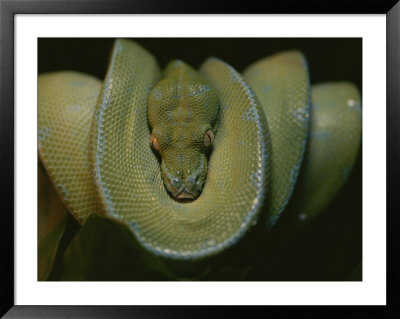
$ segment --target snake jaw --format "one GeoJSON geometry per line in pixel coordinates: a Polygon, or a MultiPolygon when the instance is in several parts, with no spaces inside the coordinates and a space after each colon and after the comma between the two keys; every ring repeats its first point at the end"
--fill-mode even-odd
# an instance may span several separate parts
{"type": "Polygon", "coordinates": [[[185,189],[179,193],[176,197],[178,199],[195,199],[197,196],[187,191],[187,189],[185,189]]]}

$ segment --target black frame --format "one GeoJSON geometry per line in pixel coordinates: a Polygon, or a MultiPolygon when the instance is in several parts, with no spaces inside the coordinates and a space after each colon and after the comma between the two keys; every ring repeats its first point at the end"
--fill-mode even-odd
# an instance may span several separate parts
{"type": "Polygon", "coordinates": [[[399,242],[398,221],[395,216],[399,209],[394,182],[398,180],[398,170],[396,166],[400,159],[399,149],[396,144],[400,135],[399,121],[400,87],[400,3],[395,0],[384,1],[380,0],[333,0],[316,2],[312,0],[284,0],[268,3],[230,2],[229,6],[213,1],[189,1],[171,0],[167,1],[147,0],[128,1],[120,0],[82,0],[74,1],[62,0],[48,1],[0,0],[1,34],[0,63],[0,143],[1,155],[0,160],[2,188],[2,200],[1,219],[3,227],[0,233],[2,245],[1,250],[1,301],[0,316],[6,313],[8,318],[28,318],[94,317],[98,318],[119,317],[123,318],[137,316],[141,318],[164,317],[206,317],[206,312],[213,311],[217,316],[244,317],[248,312],[259,311],[264,315],[307,317],[322,313],[328,317],[353,317],[357,315],[378,318],[393,318],[400,315],[400,309],[397,305],[399,298],[398,290],[399,284],[399,264],[395,248],[399,242]],[[69,306],[14,306],[14,120],[14,14],[30,14],[28,13],[73,14],[164,13],[186,13],[190,14],[213,13],[371,13],[386,14],[387,22],[387,238],[387,306],[371,307],[295,307],[244,307],[238,308],[176,307],[109,306],[105,307],[69,306]]]}

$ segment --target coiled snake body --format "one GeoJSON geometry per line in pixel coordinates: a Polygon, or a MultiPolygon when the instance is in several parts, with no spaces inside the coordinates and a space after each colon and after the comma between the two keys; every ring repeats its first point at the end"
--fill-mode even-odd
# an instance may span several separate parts
{"type": "Polygon", "coordinates": [[[361,138],[361,105],[357,89],[350,83],[332,83],[317,85],[310,90],[306,62],[301,53],[294,51],[281,53],[254,63],[241,74],[228,64],[215,58],[209,58],[197,73],[185,65],[188,75],[177,80],[170,91],[162,86],[166,79],[184,64],[180,62],[173,62],[162,75],[153,56],[137,44],[128,40],[120,39],[115,42],[107,74],[103,82],[88,75],[75,72],[60,72],[39,75],[39,99],[38,142],[40,158],[67,208],[80,223],[84,223],[90,214],[98,212],[127,224],[139,242],[151,253],[178,260],[193,260],[213,255],[235,244],[264,215],[266,231],[274,225],[285,208],[296,184],[300,166],[304,164],[304,175],[299,203],[301,216],[311,217],[324,208],[347,178],[356,157],[361,138]],[[197,136],[193,143],[183,145],[178,153],[174,140],[188,141],[193,136],[197,136]],[[190,190],[188,185],[197,181],[199,186],[190,190]],[[156,103],[165,103],[164,113],[156,116],[163,108],[156,103]],[[150,143],[160,152],[161,158],[151,149],[150,143]],[[190,198],[191,202],[181,202],[175,198],[190,198]],[[179,85],[186,88],[181,90],[175,88],[179,85]]]}

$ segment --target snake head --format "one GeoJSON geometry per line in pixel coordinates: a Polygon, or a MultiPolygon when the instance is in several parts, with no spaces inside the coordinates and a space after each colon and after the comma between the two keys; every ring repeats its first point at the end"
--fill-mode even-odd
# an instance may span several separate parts
{"type": "Polygon", "coordinates": [[[174,61],[169,64],[164,74],[164,78],[154,86],[149,95],[148,108],[148,117],[151,128],[150,145],[161,156],[161,176],[167,190],[174,199],[195,200],[201,193],[206,180],[208,165],[208,156],[211,150],[216,130],[219,105],[217,95],[205,80],[193,69],[181,61],[174,61]]]}

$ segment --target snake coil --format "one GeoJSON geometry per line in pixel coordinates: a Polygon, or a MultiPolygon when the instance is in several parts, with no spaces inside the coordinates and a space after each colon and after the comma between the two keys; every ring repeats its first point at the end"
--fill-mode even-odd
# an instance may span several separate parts
{"type": "Polygon", "coordinates": [[[220,103],[218,132],[215,137],[206,182],[201,196],[191,203],[180,203],[170,198],[162,182],[159,162],[149,146],[150,129],[147,120],[147,104],[149,92],[161,80],[161,72],[153,56],[137,44],[129,40],[119,39],[115,42],[107,73],[103,83],[89,75],[66,71],[39,75],[38,87],[39,118],[38,123],[38,142],[40,158],[62,199],[71,213],[80,223],[84,223],[90,214],[97,212],[125,223],[144,247],[153,254],[179,260],[193,260],[213,255],[233,245],[249,231],[262,214],[267,221],[266,229],[273,227],[290,199],[296,184],[300,187],[299,212],[301,218],[311,217],[324,208],[346,180],[357,155],[361,136],[361,103],[357,89],[350,83],[326,83],[310,87],[306,60],[298,51],[283,52],[254,63],[241,74],[228,64],[216,58],[209,58],[201,67],[199,71],[217,93],[220,103]],[[297,181],[301,165],[304,170],[304,179],[297,181]]]}

